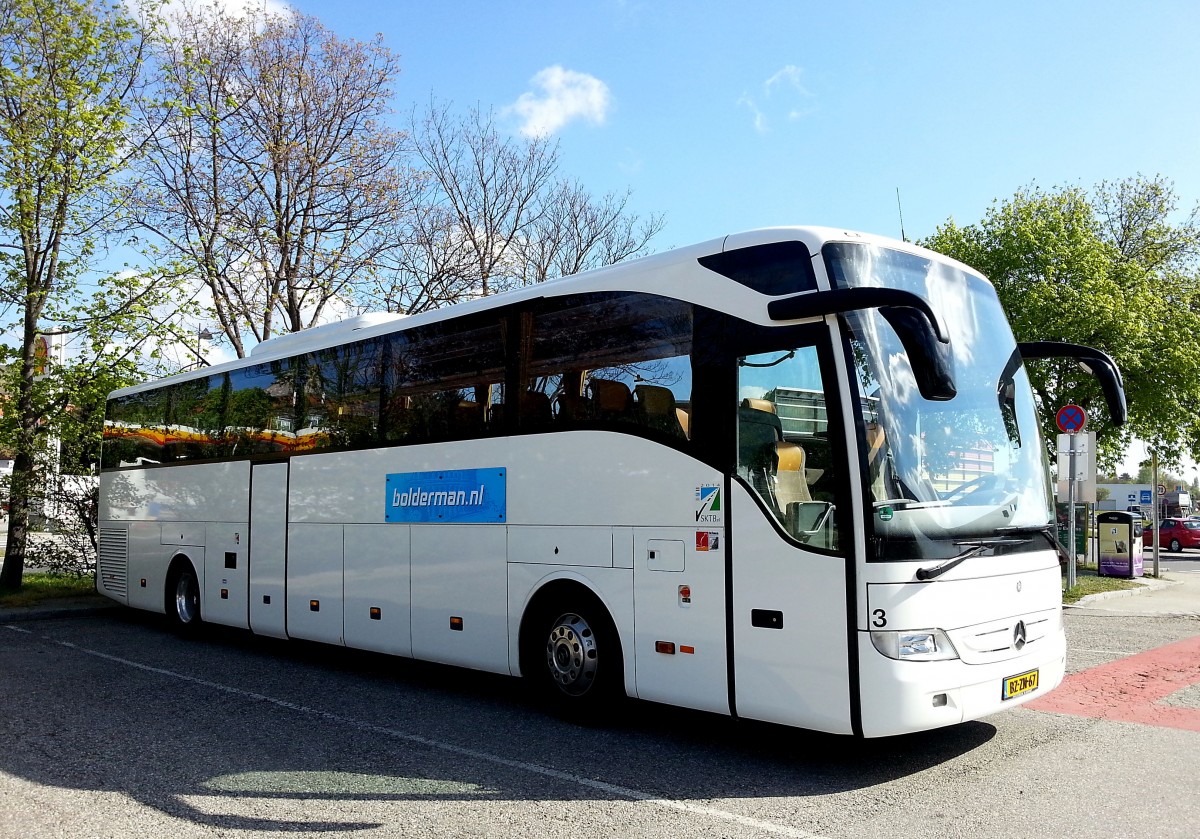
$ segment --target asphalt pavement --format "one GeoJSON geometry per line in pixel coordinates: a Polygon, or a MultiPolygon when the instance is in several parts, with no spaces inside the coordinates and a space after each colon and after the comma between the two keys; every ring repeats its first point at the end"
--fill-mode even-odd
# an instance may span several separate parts
{"type": "Polygon", "coordinates": [[[628,703],[621,721],[599,726],[556,719],[527,698],[518,680],[316,644],[264,638],[220,627],[187,640],[167,630],[163,616],[129,610],[87,596],[46,610],[0,610],[0,839],[148,836],[249,839],[280,835],[555,839],[565,835],[758,839],[776,836],[839,839],[1005,839],[1012,836],[1105,837],[1194,837],[1200,809],[1194,788],[1200,762],[1200,551],[1163,562],[1164,578],[1127,593],[1093,597],[1067,610],[1069,679],[1042,699],[982,721],[896,738],[859,741],[644,703],[628,703]]]}

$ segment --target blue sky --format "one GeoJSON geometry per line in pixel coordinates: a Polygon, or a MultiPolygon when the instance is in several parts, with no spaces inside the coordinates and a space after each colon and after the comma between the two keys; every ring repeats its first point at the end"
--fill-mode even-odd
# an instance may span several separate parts
{"type": "Polygon", "coordinates": [[[631,210],[665,213],[667,225],[654,244],[658,251],[753,227],[801,223],[824,224],[899,236],[898,189],[908,238],[925,237],[949,217],[963,224],[978,221],[992,201],[1029,184],[1091,186],[1101,180],[1160,174],[1172,179],[1186,207],[1200,201],[1200,111],[1195,104],[1200,82],[1200,5],[1193,2],[1118,3],[1102,2],[742,2],[599,0],[556,2],[293,0],[292,7],[317,17],[341,36],[368,40],[378,32],[402,62],[394,102],[401,113],[433,96],[463,110],[476,104],[494,109],[509,131],[540,130],[559,139],[563,171],[596,193],[633,189],[631,210]]]}

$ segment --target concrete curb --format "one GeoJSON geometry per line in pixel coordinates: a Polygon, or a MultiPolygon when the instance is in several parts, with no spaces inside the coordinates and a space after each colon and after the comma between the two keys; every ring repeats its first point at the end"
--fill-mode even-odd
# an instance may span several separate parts
{"type": "Polygon", "coordinates": [[[1137,588],[1105,592],[1101,592],[1083,597],[1074,604],[1067,604],[1064,608],[1080,608],[1095,602],[1120,597],[1134,596],[1157,589],[1180,585],[1180,582],[1175,580],[1136,578],[1130,581],[1138,584],[1137,588]]]}

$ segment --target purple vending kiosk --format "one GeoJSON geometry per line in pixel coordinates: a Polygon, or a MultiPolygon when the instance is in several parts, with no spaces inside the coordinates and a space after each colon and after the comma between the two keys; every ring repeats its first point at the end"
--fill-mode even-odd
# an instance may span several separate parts
{"type": "Polygon", "coordinates": [[[1124,511],[1113,511],[1097,514],[1097,524],[1099,543],[1098,576],[1139,577],[1143,575],[1143,546],[1141,522],[1132,513],[1124,511]]]}

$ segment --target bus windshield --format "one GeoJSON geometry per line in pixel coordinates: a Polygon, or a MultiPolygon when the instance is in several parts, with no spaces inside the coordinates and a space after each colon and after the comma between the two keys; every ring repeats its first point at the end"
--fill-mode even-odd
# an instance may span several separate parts
{"type": "Polygon", "coordinates": [[[887,320],[875,309],[849,315],[851,352],[865,433],[870,503],[879,559],[925,558],[962,552],[961,539],[995,539],[994,545],[1021,544],[1020,534],[1045,529],[1053,520],[1053,508],[1033,395],[1013,336],[993,287],[980,277],[942,262],[871,245],[828,244],[822,252],[835,287],[883,286],[911,291],[927,299],[942,315],[951,332],[952,368],[958,394],[948,401],[928,401],[920,395],[909,358],[887,320]]]}

